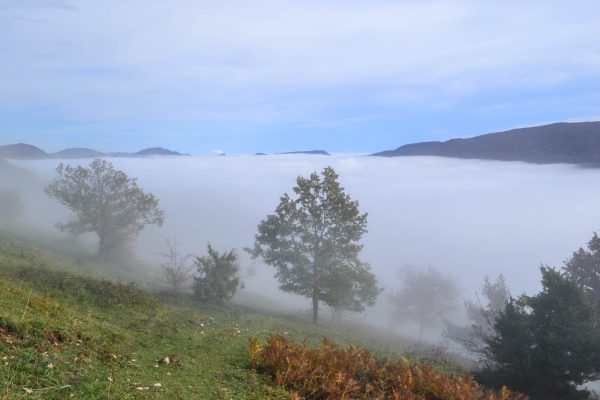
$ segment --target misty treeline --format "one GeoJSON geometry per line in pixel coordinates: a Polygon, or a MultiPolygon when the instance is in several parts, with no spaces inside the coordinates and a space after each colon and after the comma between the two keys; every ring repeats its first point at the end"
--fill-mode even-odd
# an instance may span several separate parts
{"type": "Polygon", "coordinates": [[[7,223],[13,223],[18,220],[23,215],[25,207],[24,195],[19,186],[22,183],[24,175],[26,175],[25,171],[14,167],[3,159],[0,159],[0,221],[7,223]]]}
{"type": "MultiPolygon", "coordinates": [[[[421,268],[406,266],[400,269],[400,285],[386,296],[395,320],[419,325],[420,335],[442,319],[445,338],[456,343],[479,359],[479,367],[475,373],[478,380],[492,387],[507,386],[537,399],[586,399],[590,393],[579,386],[598,377],[600,369],[600,239],[595,233],[586,250],[580,248],[559,269],[541,266],[542,291],[536,295],[512,297],[502,275],[493,281],[486,277],[476,301],[466,300],[464,306],[470,324],[462,326],[443,318],[460,307],[461,291],[457,276],[445,275],[431,267],[421,268]]],[[[374,304],[382,291],[368,263],[360,259],[362,235],[367,232],[367,214],[359,211],[357,201],[351,199],[338,182],[338,176],[330,166],[320,173],[314,172],[307,178],[299,176],[293,189],[294,197],[284,194],[274,212],[259,223],[253,247],[244,248],[252,257],[274,267],[280,290],[304,296],[312,301],[313,322],[317,323],[320,304],[339,311],[360,312],[374,304]]],[[[110,260],[135,238],[146,225],[163,223],[165,216],[158,199],[138,187],[135,179],[130,178],[105,161],[96,159],[87,168],[58,166],[56,178],[45,188],[46,193],[73,211],[76,219],[56,225],[63,231],[77,234],[92,232],[99,236],[98,257],[110,260]]],[[[189,282],[196,297],[203,301],[223,304],[229,301],[237,289],[242,286],[238,256],[234,249],[221,253],[208,244],[206,256],[181,253],[176,239],[166,241],[167,252],[160,253],[162,275],[176,294],[189,282]]],[[[18,216],[23,207],[18,188],[0,188],[0,214],[12,207],[11,216],[18,216]]]]}

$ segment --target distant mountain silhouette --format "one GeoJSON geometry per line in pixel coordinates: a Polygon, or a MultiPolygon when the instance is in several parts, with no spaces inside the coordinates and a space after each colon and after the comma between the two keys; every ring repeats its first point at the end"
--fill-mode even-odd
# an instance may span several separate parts
{"type": "Polygon", "coordinates": [[[187,154],[182,154],[176,151],[173,151],[158,147],[154,147],[156,148],[150,148],[139,151],[135,153],[132,154],[135,155],[140,156],[159,155],[169,155],[180,156],[185,155],[187,154]]]}
{"type": "Polygon", "coordinates": [[[19,144],[15,144],[0,146],[0,157],[4,158],[13,159],[42,159],[49,158],[48,154],[39,148],[32,145],[21,143],[17,143],[19,144]]]}
{"type": "Polygon", "coordinates": [[[0,158],[15,159],[36,159],[57,158],[68,159],[85,158],[108,157],[141,157],[157,155],[182,156],[189,156],[189,154],[182,154],[176,151],[173,151],[158,147],[145,149],[134,153],[116,152],[108,153],[104,153],[88,148],[70,148],[54,153],[49,154],[38,148],[32,145],[20,143],[10,145],[0,146],[0,158]]]}
{"type": "Polygon", "coordinates": [[[55,153],[51,153],[50,156],[54,158],[70,159],[83,158],[94,158],[99,157],[106,156],[106,154],[92,149],[84,148],[69,148],[55,153]]]}
{"type": "Polygon", "coordinates": [[[310,151],[298,151],[279,153],[275,153],[279,155],[288,154],[304,154],[323,155],[330,155],[329,153],[323,150],[314,150],[310,151]]]}
{"type": "Polygon", "coordinates": [[[394,157],[399,156],[437,156],[468,159],[478,159],[508,161],[521,161],[542,164],[559,163],[582,164],[600,164],[600,122],[583,122],[579,123],[557,123],[535,127],[515,129],[508,131],[483,135],[465,139],[453,139],[443,142],[422,142],[405,145],[396,149],[372,154],[374,156],[394,157]]]}

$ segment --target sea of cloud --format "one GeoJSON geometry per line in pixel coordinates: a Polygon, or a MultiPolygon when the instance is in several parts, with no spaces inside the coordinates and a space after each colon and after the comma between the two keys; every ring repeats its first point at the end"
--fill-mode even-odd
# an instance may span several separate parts
{"type": "MultiPolygon", "coordinates": [[[[536,293],[540,288],[540,263],[558,267],[578,248],[586,245],[595,230],[600,229],[600,170],[564,165],[546,165],[423,157],[383,158],[354,154],[340,154],[327,157],[302,155],[176,157],[160,158],[109,158],[115,167],[138,179],[139,186],[157,196],[167,216],[163,227],[147,227],[140,236],[138,243],[138,257],[151,262],[157,262],[157,252],[164,251],[164,238],[177,236],[184,250],[202,255],[209,241],[218,250],[238,248],[244,268],[252,264],[243,247],[252,246],[258,223],[275,210],[281,195],[291,192],[297,178],[330,166],[335,169],[346,192],[360,203],[360,210],[368,213],[368,233],[364,236],[362,258],[370,263],[380,283],[388,292],[399,286],[397,269],[406,263],[418,266],[430,266],[459,276],[465,298],[473,298],[486,275],[494,280],[502,272],[513,295],[536,293]]],[[[257,275],[246,280],[247,289],[275,298],[278,294],[272,266],[256,263],[257,275]]],[[[14,161],[16,165],[29,169],[49,181],[59,163],[88,165],[90,160],[41,160],[37,161],[14,161]]],[[[294,296],[285,296],[287,300],[296,299],[296,305],[309,302],[294,296]]]]}

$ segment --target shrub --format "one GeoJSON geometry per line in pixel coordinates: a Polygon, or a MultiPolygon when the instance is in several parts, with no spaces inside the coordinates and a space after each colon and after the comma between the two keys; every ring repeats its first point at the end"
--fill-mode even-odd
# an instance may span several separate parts
{"type": "MultiPolygon", "coordinates": [[[[196,263],[198,275],[194,277],[194,281],[193,290],[195,295],[200,301],[218,304],[224,304],[230,301],[240,285],[240,280],[237,276],[239,272],[239,268],[238,257],[234,250],[221,254],[208,243],[208,256],[196,257],[196,263]]],[[[243,289],[243,282],[241,286],[243,289]]]]}
{"type": "Polygon", "coordinates": [[[274,385],[283,386],[293,391],[296,399],[298,395],[308,400],[335,399],[386,399],[427,400],[455,399],[472,400],[525,400],[526,396],[511,392],[504,387],[497,394],[486,390],[472,379],[470,375],[463,377],[442,375],[429,366],[410,365],[404,358],[401,362],[388,363],[385,359],[378,363],[368,351],[355,346],[339,348],[335,343],[324,339],[321,346],[313,350],[304,345],[298,345],[278,334],[270,337],[263,348],[256,339],[249,338],[249,350],[251,361],[251,367],[268,376],[274,385]]]}

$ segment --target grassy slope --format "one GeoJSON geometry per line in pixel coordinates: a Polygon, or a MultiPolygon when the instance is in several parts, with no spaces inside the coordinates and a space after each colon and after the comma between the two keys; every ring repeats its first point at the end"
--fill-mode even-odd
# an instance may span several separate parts
{"type": "MultiPolygon", "coordinates": [[[[387,342],[375,339],[371,332],[360,332],[280,318],[244,311],[238,307],[219,308],[200,304],[188,298],[170,299],[164,296],[162,303],[127,285],[99,280],[81,272],[103,270],[106,276],[115,276],[114,266],[97,264],[88,256],[57,255],[48,250],[48,246],[27,244],[22,237],[0,233],[0,397],[8,399],[27,398],[53,399],[74,398],[89,399],[152,398],[261,399],[290,398],[285,391],[267,386],[264,379],[247,368],[249,361],[247,350],[248,337],[256,337],[263,341],[273,333],[283,333],[292,340],[314,343],[325,337],[342,344],[357,344],[369,348],[377,355],[395,356],[387,342]]],[[[457,371],[451,365],[440,363],[440,368],[457,371]]]]}

